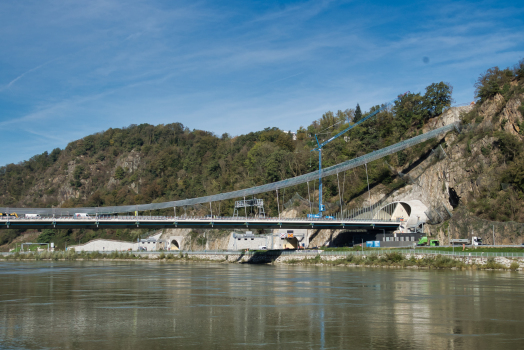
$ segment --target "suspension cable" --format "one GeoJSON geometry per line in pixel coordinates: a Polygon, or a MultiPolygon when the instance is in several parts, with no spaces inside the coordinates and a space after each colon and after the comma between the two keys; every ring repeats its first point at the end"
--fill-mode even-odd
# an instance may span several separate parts
{"type": "Polygon", "coordinates": [[[344,176],[342,190],[342,202],[343,200],[343,196],[345,192],[345,183],[346,171],[344,171],[344,176]]]}
{"type": "Polygon", "coordinates": [[[368,191],[369,201],[369,202],[371,206],[370,190],[369,183],[368,172],[367,167],[367,163],[365,163],[366,172],[367,182],[368,191]]]}
{"type": "Polygon", "coordinates": [[[308,192],[308,197],[309,201],[310,213],[312,216],[312,205],[311,198],[310,194],[309,181],[307,182],[308,192]]]}
{"type": "Polygon", "coordinates": [[[340,190],[339,173],[337,173],[337,178],[338,188],[340,204],[340,211],[341,215],[340,219],[342,220],[342,209],[343,211],[342,203],[342,199],[340,190]]]}
{"type": "Polygon", "coordinates": [[[279,202],[278,189],[276,189],[277,199],[277,205],[279,217],[280,220],[280,215],[279,202]]]}

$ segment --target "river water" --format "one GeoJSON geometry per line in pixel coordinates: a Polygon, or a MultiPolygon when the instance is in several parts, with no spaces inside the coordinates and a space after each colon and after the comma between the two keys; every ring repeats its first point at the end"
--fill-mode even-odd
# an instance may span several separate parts
{"type": "Polygon", "coordinates": [[[145,262],[0,262],[0,349],[13,349],[254,349],[524,349],[524,275],[519,273],[500,272],[416,270],[353,268],[145,262]]]}

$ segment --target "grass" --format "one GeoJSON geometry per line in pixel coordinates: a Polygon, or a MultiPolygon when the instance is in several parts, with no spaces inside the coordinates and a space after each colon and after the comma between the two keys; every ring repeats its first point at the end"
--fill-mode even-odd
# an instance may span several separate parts
{"type": "MultiPolygon", "coordinates": [[[[464,252],[507,252],[524,253],[524,246],[520,247],[499,247],[501,248],[493,247],[484,247],[466,247],[464,252]]],[[[462,252],[462,246],[448,247],[434,247],[418,246],[414,251],[421,249],[423,249],[426,251],[435,251],[437,252],[442,251],[451,252],[453,251],[458,252],[462,252]]],[[[359,246],[357,247],[345,247],[325,248],[321,248],[322,250],[327,251],[360,251],[363,249],[359,246]]],[[[368,248],[364,247],[363,251],[375,251],[380,252],[381,250],[412,249],[411,247],[406,247],[396,248],[392,247],[376,248],[368,248]]]]}
{"type": "MultiPolygon", "coordinates": [[[[494,247],[493,248],[489,247],[484,247],[466,247],[464,252],[491,252],[495,253],[496,252],[505,253],[507,252],[524,253],[524,247],[502,247],[498,248],[494,247]]],[[[449,252],[453,251],[453,247],[417,247],[417,249],[422,249],[434,251],[445,251],[449,252]]],[[[462,252],[462,246],[455,246],[454,251],[457,252],[462,252]]]]}
{"type": "Polygon", "coordinates": [[[420,259],[416,259],[412,254],[409,259],[404,254],[397,252],[383,254],[371,254],[364,256],[356,255],[352,255],[334,260],[324,260],[318,255],[311,259],[291,259],[284,262],[288,264],[314,265],[319,264],[325,265],[342,266],[348,265],[382,267],[397,267],[401,268],[414,267],[436,269],[477,269],[481,270],[490,269],[509,269],[514,271],[519,268],[519,264],[513,261],[509,268],[495,261],[495,258],[488,258],[486,264],[467,264],[460,260],[454,259],[448,256],[439,255],[433,256],[426,256],[420,259]]]}

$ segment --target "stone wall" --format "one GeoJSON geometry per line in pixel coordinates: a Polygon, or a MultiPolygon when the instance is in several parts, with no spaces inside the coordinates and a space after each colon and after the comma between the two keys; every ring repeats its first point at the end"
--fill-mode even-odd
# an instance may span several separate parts
{"type": "MultiPolygon", "coordinates": [[[[311,259],[318,259],[318,263],[327,262],[332,262],[348,256],[344,254],[336,255],[320,255],[319,259],[316,254],[303,255],[297,254],[282,255],[256,254],[230,253],[206,253],[202,252],[201,254],[191,254],[187,256],[192,260],[197,261],[224,262],[235,263],[270,264],[285,264],[291,262],[297,263],[311,259]]],[[[485,265],[490,257],[474,256],[445,255],[448,257],[461,262],[467,265],[485,265]]],[[[520,266],[519,271],[524,267],[524,257],[494,257],[494,262],[500,264],[506,268],[510,268],[510,266],[513,262],[517,262],[520,266]]],[[[413,258],[417,260],[431,258],[436,258],[438,254],[427,254],[416,253],[412,254],[405,254],[404,258],[408,260],[413,258]]],[[[159,254],[149,254],[145,255],[151,259],[157,259],[159,254]]],[[[372,253],[367,255],[356,255],[360,257],[365,258],[372,254],[377,256],[377,253],[372,253]]],[[[380,253],[378,255],[380,258],[380,253]]]]}

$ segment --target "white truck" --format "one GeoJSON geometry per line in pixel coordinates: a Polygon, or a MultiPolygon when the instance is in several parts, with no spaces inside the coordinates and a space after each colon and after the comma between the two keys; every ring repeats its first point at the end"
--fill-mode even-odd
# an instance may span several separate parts
{"type": "Polygon", "coordinates": [[[471,241],[468,239],[451,239],[450,241],[451,245],[467,245],[478,246],[482,245],[482,238],[481,238],[477,236],[473,236],[471,240],[471,241]]]}
{"type": "Polygon", "coordinates": [[[469,239],[451,239],[450,241],[451,245],[470,245],[470,243],[469,239]]]}
{"type": "Polygon", "coordinates": [[[473,236],[472,239],[472,245],[474,246],[478,246],[482,245],[482,238],[475,236],[473,236]]]}
{"type": "Polygon", "coordinates": [[[25,214],[25,218],[32,219],[39,219],[42,217],[38,214],[25,214]]]}
{"type": "Polygon", "coordinates": [[[90,216],[86,213],[75,213],[74,216],[74,218],[82,218],[80,219],[86,218],[90,218],[90,216]]]}

